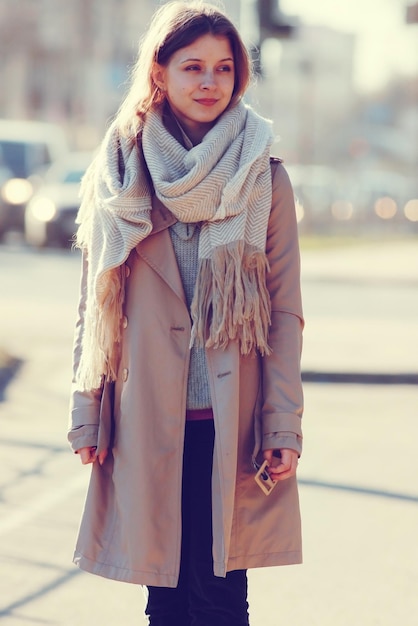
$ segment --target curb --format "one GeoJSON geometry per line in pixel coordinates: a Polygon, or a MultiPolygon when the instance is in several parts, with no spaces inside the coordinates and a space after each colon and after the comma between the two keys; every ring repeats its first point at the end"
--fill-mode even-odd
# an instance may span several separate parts
{"type": "Polygon", "coordinates": [[[418,385],[418,373],[376,373],[354,372],[336,372],[302,371],[302,382],[322,383],[353,384],[393,385],[418,385]]]}

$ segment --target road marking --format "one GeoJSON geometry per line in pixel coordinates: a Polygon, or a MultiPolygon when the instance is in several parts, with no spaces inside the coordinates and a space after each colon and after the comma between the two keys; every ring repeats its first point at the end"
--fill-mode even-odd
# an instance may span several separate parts
{"type": "Polygon", "coordinates": [[[24,504],[22,509],[11,514],[0,521],[0,535],[16,529],[32,520],[42,513],[49,510],[59,503],[67,499],[72,494],[87,486],[88,475],[83,472],[61,487],[49,491],[42,496],[32,500],[24,504]]]}

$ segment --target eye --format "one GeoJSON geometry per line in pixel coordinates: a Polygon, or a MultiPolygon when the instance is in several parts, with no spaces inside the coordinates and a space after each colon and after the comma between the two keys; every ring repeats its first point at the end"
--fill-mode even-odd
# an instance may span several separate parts
{"type": "Polygon", "coordinates": [[[218,71],[223,72],[231,72],[233,70],[232,66],[228,65],[223,65],[218,68],[218,71]]]}
{"type": "Polygon", "coordinates": [[[196,65],[189,65],[184,68],[186,72],[187,71],[198,71],[200,70],[200,66],[196,65]]]}

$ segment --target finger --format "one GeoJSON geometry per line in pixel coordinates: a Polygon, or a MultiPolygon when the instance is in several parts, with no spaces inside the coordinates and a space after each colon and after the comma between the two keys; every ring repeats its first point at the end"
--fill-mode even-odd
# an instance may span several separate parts
{"type": "Polygon", "coordinates": [[[103,449],[97,456],[98,460],[100,465],[103,465],[108,453],[108,451],[107,449],[103,449]]]}
{"type": "Polygon", "coordinates": [[[87,458],[88,459],[90,454],[88,450],[85,449],[87,448],[83,448],[79,450],[78,453],[79,454],[81,463],[84,464],[87,462],[87,458]]]}
{"type": "Polygon", "coordinates": [[[296,470],[292,467],[287,469],[282,467],[283,468],[275,468],[281,470],[279,471],[273,472],[269,472],[270,476],[273,481],[273,482],[282,481],[287,479],[295,475],[296,474],[296,470]]]}
{"type": "Polygon", "coordinates": [[[295,476],[296,472],[293,470],[289,470],[287,471],[272,477],[273,482],[278,482],[286,480],[294,476],[295,476]]]}
{"type": "Polygon", "coordinates": [[[283,474],[291,470],[289,466],[282,463],[278,464],[280,465],[274,467],[272,466],[268,468],[268,471],[272,479],[274,480],[283,474]]]}
{"type": "Polygon", "coordinates": [[[94,462],[94,461],[96,457],[96,448],[94,447],[86,447],[81,449],[79,453],[82,464],[88,464],[94,462]]]}
{"type": "Polygon", "coordinates": [[[282,449],[281,452],[281,457],[284,463],[288,464],[290,466],[294,460],[297,460],[297,452],[293,450],[289,449],[282,449]]]}
{"type": "Polygon", "coordinates": [[[273,449],[263,450],[263,456],[264,460],[267,460],[269,465],[271,464],[273,456],[273,449]]]}
{"type": "Polygon", "coordinates": [[[297,467],[298,461],[298,456],[297,452],[289,449],[281,449],[281,461],[279,465],[275,466],[271,466],[268,471],[273,481],[280,480],[284,480],[296,474],[297,467]]]}
{"type": "Polygon", "coordinates": [[[80,453],[80,459],[82,464],[88,464],[90,461],[90,457],[89,453],[83,452],[85,453],[80,453]]]}
{"type": "Polygon", "coordinates": [[[81,455],[81,460],[82,464],[87,464],[92,463],[92,456],[90,451],[84,451],[81,455]]]}
{"type": "Polygon", "coordinates": [[[282,460],[283,462],[289,469],[296,470],[298,463],[298,454],[296,451],[288,449],[283,449],[282,452],[282,460]]]}

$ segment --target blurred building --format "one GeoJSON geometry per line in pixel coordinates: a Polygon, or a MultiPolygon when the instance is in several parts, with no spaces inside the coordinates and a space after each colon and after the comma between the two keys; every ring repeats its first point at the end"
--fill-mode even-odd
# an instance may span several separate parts
{"type": "Polygon", "coordinates": [[[326,27],[301,25],[297,29],[294,37],[279,43],[266,40],[261,51],[261,60],[265,76],[259,82],[257,89],[257,97],[264,113],[273,119],[278,132],[282,135],[281,148],[286,152],[286,158],[299,163],[328,162],[334,149],[333,142],[334,132],[352,113],[356,99],[356,95],[353,85],[353,60],[355,45],[355,37],[326,27]]]}
{"type": "Polygon", "coordinates": [[[22,0],[18,3],[8,0],[2,0],[0,8],[0,56],[2,60],[0,71],[1,84],[9,86],[0,91],[0,117],[17,119],[21,118],[57,121],[69,126],[70,136],[80,126],[84,130],[77,136],[73,136],[74,143],[95,141],[93,135],[97,132],[101,133],[106,122],[118,107],[123,93],[128,70],[136,51],[139,36],[143,33],[157,2],[153,0],[74,0],[64,3],[53,0],[22,0]]]}
{"type": "Polygon", "coordinates": [[[418,23],[418,2],[417,2],[407,5],[406,10],[406,22],[409,24],[414,24],[418,23]]]}

